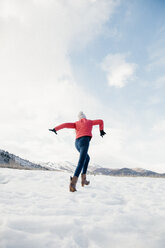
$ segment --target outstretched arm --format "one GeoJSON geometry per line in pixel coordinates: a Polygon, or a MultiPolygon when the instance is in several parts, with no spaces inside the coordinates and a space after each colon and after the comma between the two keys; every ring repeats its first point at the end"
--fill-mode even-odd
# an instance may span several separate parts
{"type": "Polygon", "coordinates": [[[93,125],[99,125],[99,129],[102,130],[104,129],[104,125],[103,120],[99,119],[97,120],[93,120],[92,123],[93,121],[93,125]]]}
{"type": "Polygon", "coordinates": [[[57,131],[64,128],[75,128],[75,123],[64,123],[60,125],[59,125],[52,129],[49,129],[49,131],[51,131],[55,133],[56,135],[57,133],[57,131]]]}
{"type": "Polygon", "coordinates": [[[57,131],[64,128],[70,128],[74,129],[75,127],[75,123],[65,123],[61,124],[55,127],[54,129],[57,131]]]}
{"type": "Polygon", "coordinates": [[[99,119],[97,120],[93,120],[92,123],[93,121],[93,125],[99,125],[100,132],[100,136],[104,137],[103,136],[107,133],[104,132],[104,124],[103,120],[99,119]]]}

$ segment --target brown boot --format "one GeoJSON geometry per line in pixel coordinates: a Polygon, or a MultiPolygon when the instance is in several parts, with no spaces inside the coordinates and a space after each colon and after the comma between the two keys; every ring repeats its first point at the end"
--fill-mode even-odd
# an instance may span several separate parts
{"type": "Polygon", "coordinates": [[[76,185],[78,178],[79,177],[74,176],[72,177],[70,177],[70,186],[69,187],[71,192],[73,192],[78,191],[76,189],[76,185]]]}
{"type": "Polygon", "coordinates": [[[81,183],[82,187],[85,185],[89,185],[90,181],[87,181],[86,178],[86,174],[81,174],[81,183]]]}

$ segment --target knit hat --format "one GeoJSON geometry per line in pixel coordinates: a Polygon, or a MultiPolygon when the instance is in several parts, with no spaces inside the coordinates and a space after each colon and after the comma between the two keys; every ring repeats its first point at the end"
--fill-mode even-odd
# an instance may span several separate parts
{"type": "Polygon", "coordinates": [[[78,118],[79,120],[83,118],[86,118],[85,113],[84,115],[83,111],[80,111],[78,115],[78,118]]]}

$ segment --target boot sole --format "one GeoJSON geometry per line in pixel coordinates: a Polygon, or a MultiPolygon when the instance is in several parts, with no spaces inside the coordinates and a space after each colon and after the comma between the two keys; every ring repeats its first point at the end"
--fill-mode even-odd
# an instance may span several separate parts
{"type": "Polygon", "coordinates": [[[71,187],[70,188],[70,192],[73,192],[77,191],[75,188],[71,187]]]}
{"type": "Polygon", "coordinates": [[[90,183],[91,182],[87,183],[82,183],[81,186],[84,187],[85,185],[89,185],[90,183]]]}
{"type": "Polygon", "coordinates": [[[78,190],[70,189],[70,192],[76,192],[78,190]]]}

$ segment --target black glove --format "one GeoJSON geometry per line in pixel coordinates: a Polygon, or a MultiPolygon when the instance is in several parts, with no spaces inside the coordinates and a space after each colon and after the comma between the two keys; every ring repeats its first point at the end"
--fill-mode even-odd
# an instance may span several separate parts
{"type": "Polygon", "coordinates": [[[54,129],[49,129],[49,131],[51,131],[55,133],[56,134],[57,134],[56,129],[55,131],[55,127],[54,129]]]}
{"type": "Polygon", "coordinates": [[[100,136],[104,137],[103,136],[107,133],[105,133],[104,130],[100,130],[100,136]]]}

